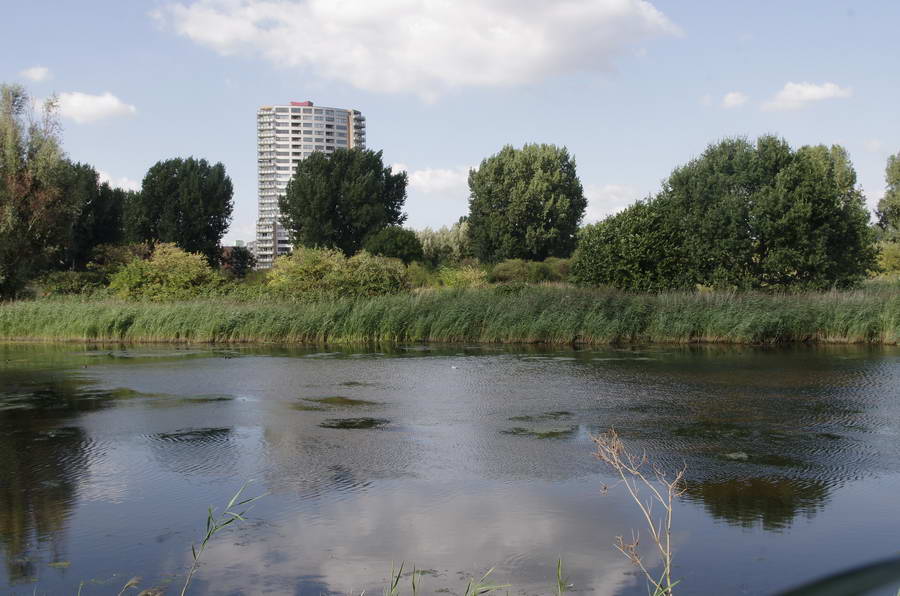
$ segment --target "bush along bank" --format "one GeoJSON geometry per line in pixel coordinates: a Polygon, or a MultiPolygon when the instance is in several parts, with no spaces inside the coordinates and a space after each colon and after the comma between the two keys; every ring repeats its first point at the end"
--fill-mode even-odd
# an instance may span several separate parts
{"type": "Polygon", "coordinates": [[[895,284],[881,284],[860,290],[791,294],[774,294],[750,292],[696,292],[643,294],[555,285],[432,289],[384,295],[291,302],[240,302],[223,298],[201,298],[177,302],[133,302],[111,299],[61,298],[0,304],[0,340],[231,343],[235,342],[296,343],[453,342],[579,344],[702,342],[753,344],[773,344],[794,342],[896,344],[900,338],[900,295],[895,284]]]}

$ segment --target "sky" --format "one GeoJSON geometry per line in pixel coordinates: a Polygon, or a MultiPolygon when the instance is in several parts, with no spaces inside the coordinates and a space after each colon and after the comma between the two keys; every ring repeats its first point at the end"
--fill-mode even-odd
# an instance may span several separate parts
{"type": "Polygon", "coordinates": [[[504,146],[538,142],[566,146],[573,155],[589,202],[585,222],[596,221],[656,191],[674,168],[701,154],[708,144],[725,137],[778,134],[796,147],[808,144],[842,144],[849,152],[870,207],[883,195],[886,159],[900,150],[900,78],[898,74],[900,1],[718,0],[282,0],[33,0],[3,3],[4,32],[0,39],[0,82],[23,84],[35,98],[58,94],[64,147],[70,159],[92,164],[105,180],[124,188],[138,188],[148,168],[161,159],[192,156],[224,164],[235,185],[235,216],[224,242],[253,240],[256,214],[256,111],[259,106],[307,100],[323,106],[360,109],[367,118],[367,147],[382,151],[385,163],[408,171],[407,227],[448,226],[467,213],[467,171],[504,146]]]}

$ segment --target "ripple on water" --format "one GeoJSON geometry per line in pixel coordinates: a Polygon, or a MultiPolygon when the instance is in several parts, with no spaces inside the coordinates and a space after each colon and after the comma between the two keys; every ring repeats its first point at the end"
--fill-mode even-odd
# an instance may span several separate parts
{"type": "Polygon", "coordinates": [[[358,407],[382,405],[378,402],[341,396],[329,396],[331,397],[315,398],[311,398],[304,400],[307,401],[314,402],[325,406],[342,407],[358,407]]]}
{"type": "Polygon", "coordinates": [[[216,428],[195,428],[181,429],[173,432],[152,434],[149,438],[165,442],[184,443],[188,443],[199,446],[225,442],[230,439],[231,429],[226,427],[220,427],[216,428]]]}
{"type": "Polygon", "coordinates": [[[528,437],[538,439],[560,439],[572,437],[576,432],[578,427],[574,425],[566,427],[557,427],[543,428],[539,427],[535,428],[517,427],[501,430],[502,434],[521,437],[528,437]]]}
{"type": "MultiPolygon", "coordinates": [[[[900,383],[896,359],[887,369],[862,358],[842,364],[832,357],[810,357],[811,364],[777,354],[746,352],[725,358],[651,352],[593,352],[561,364],[550,356],[518,358],[503,353],[462,360],[456,347],[449,357],[438,352],[374,362],[371,354],[319,353],[306,360],[276,352],[246,361],[221,362],[219,353],[173,372],[131,357],[95,366],[96,378],[50,383],[45,370],[11,384],[9,373],[0,374],[0,488],[12,470],[25,483],[24,532],[74,525],[68,543],[94,547],[117,566],[124,560],[114,536],[108,536],[107,509],[77,506],[87,498],[124,503],[113,512],[151,536],[162,536],[139,492],[145,486],[160,487],[178,508],[190,498],[202,506],[237,476],[257,478],[272,495],[254,512],[270,526],[243,526],[237,542],[272,541],[262,549],[236,549],[231,585],[210,571],[205,589],[259,592],[264,580],[246,583],[244,569],[290,591],[313,573],[335,563],[360,565],[359,577],[383,576],[391,558],[411,544],[451,579],[472,560],[498,566],[498,582],[540,572],[537,585],[545,585],[555,553],[540,550],[549,541],[568,550],[559,554],[577,569],[577,553],[611,542],[597,533],[631,520],[592,497],[574,494],[600,481],[588,434],[616,427],[630,446],[645,450],[665,470],[688,464],[687,498],[698,538],[710,527],[737,540],[728,555],[751,561],[760,536],[720,526],[783,532],[798,520],[813,518],[821,541],[805,545],[825,565],[832,539],[836,506],[859,490],[837,491],[841,484],[899,469],[896,388],[900,383]],[[486,547],[451,534],[468,523],[493,541],[486,547]],[[125,384],[195,397],[98,389],[99,378],[110,387],[125,384]],[[308,563],[325,550],[339,561],[308,563]],[[321,412],[305,416],[287,411],[292,406],[321,412]],[[658,362],[634,362],[653,354],[658,362]],[[617,356],[601,363],[591,357],[617,356]],[[114,465],[92,465],[101,458],[114,465]]],[[[141,543],[149,573],[173,551],[172,540],[161,549],[141,543]]],[[[324,577],[310,593],[333,593],[337,586],[324,577]]],[[[719,556],[687,542],[688,557],[719,556]]],[[[865,523],[884,511],[853,511],[865,523]]],[[[698,593],[730,593],[739,589],[711,591],[697,578],[698,593]]],[[[192,537],[187,523],[183,544],[192,537]]]]}
{"type": "Polygon", "coordinates": [[[163,469],[182,474],[232,474],[239,458],[239,447],[236,443],[234,429],[229,427],[190,427],[167,432],[160,432],[145,436],[150,446],[151,451],[163,469]]]}
{"type": "Polygon", "coordinates": [[[326,419],[318,425],[323,428],[336,429],[375,429],[380,428],[390,423],[390,420],[381,418],[361,417],[356,418],[346,418],[326,419]]]}

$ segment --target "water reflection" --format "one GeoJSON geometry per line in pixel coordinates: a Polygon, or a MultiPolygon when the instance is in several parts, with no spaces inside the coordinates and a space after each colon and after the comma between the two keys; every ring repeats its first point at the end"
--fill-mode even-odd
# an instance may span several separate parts
{"type": "Polygon", "coordinates": [[[46,547],[53,561],[62,561],[65,557],[66,531],[67,521],[77,501],[79,482],[84,477],[88,461],[99,449],[75,422],[80,415],[102,408],[109,401],[120,396],[115,392],[91,391],[84,380],[74,376],[48,373],[39,381],[29,374],[0,369],[0,508],[0,544],[3,548],[8,579],[12,582],[27,580],[35,575],[34,549],[46,547]]]}
{"type": "Polygon", "coordinates": [[[766,530],[781,530],[790,526],[799,515],[810,519],[823,509],[828,499],[830,489],[815,480],[805,479],[770,477],[756,478],[730,479],[704,482],[692,482],[687,485],[686,494],[688,498],[702,502],[707,512],[716,518],[747,528],[759,525],[766,530]]]}
{"type": "MultiPolygon", "coordinates": [[[[866,486],[897,475],[900,452],[896,387],[900,385],[900,352],[653,349],[554,351],[487,347],[366,352],[255,348],[222,351],[118,348],[86,349],[29,346],[20,353],[6,346],[0,378],[0,541],[8,564],[0,585],[40,575],[43,590],[71,592],[77,578],[139,573],[157,579],[184,571],[192,538],[208,504],[222,503],[247,478],[271,494],[255,508],[255,519],[214,545],[194,592],[344,593],[379,588],[393,561],[409,560],[434,571],[427,584],[458,591],[465,576],[497,565],[497,578],[532,592],[547,591],[556,558],[562,555],[577,586],[604,594],[644,593],[644,587],[610,546],[616,536],[642,524],[622,495],[600,496],[599,487],[610,479],[591,455],[590,435],[614,426],[626,440],[666,468],[688,466],[690,482],[681,514],[690,520],[677,539],[686,559],[702,552],[705,567],[756,559],[754,547],[776,551],[813,526],[826,538],[806,547],[820,563],[852,564],[834,547],[845,531],[832,512],[845,506],[846,487],[866,486]],[[731,541],[740,531],[741,545],[728,554],[703,552],[711,539],[731,541]],[[46,561],[70,560],[79,573],[47,577],[46,561]],[[104,517],[112,500],[100,477],[121,483],[115,502],[119,518],[104,517]],[[92,548],[71,553],[72,534],[92,548]]],[[[807,577],[771,558],[750,570],[758,584],[781,588],[807,577]]],[[[726,572],[690,577],[697,592],[729,593],[738,588],[726,572]]],[[[852,515],[856,528],[883,525],[885,501],[876,499],[852,515]]],[[[861,563],[888,543],[873,541],[853,553],[861,563]]]]}

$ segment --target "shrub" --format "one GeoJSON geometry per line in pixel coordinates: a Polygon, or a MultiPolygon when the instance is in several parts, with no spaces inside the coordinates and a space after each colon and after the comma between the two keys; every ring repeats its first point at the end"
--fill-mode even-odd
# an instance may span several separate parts
{"type": "Polygon", "coordinates": [[[437,272],[440,285],[453,288],[471,288],[486,286],[487,277],[485,272],[481,269],[471,266],[464,266],[459,268],[441,267],[437,272]]]}
{"type": "Polygon", "coordinates": [[[298,247],[289,255],[276,258],[267,280],[267,287],[284,296],[310,296],[322,293],[334,292],[337,287],[336,280],[344,275],[343,271],[346,265],[346,259],[341,251],[333,249],[313,249],[298,247]]]}
{"type": "Polygon", "coordinates": [[[306,300],[326,297],[363,296],[375,296],[399,293],[409,289],[409,280],[407,272],[401,261],[372,255],[364,251],[347,260],[341,251],[331,249],[312,249],[299,247],[291,255],[277,258],[269,275],[267,287],[282,297],[306,300]]]}
{"type": "Polygon", "coordinates": [[[411,287],[416,288],[421,288],[439,284],[436,274],[426,266],[421,263],[413,262],[408,265],[407,270],[407,274],[411,287]]]}
{"type": "Polygon", "coordinates": [[[548,281],[564,282],[569,281],[571,270],[571,259],[565,259],[554,257],[549,257],[543,262],[549,269],[550,278],[548,281]]]}
{"type": "Polygon", "coordinates": [[[488,275],[488,280],[492,283],[507,283],[511,282],[532,283],[567,281],[569,274],[569,260],[551,257],[543,261],[527,261],[519,259],[509,259],[495,265],[488,275]]]}
{"type": "Polygon", "coordinates": [[[521,259],[507,259],[497,264],[492,268],[487,277],[488,281],[492,283],[520,282],[524,282],[528,281],[529,273],[529,263],[521,259]]]}
{"type": "Polygon", "coordinates": [[[399,293],[408,290],[410,286],[406,268],[399,259],[388,258],[376,256],[363,251],[347,260],[347,275],[341,290],[341,295],[350,296],[379,296],[399,293]]]}
{"type": "Polygon", "coordinates": [[[214,295],[236,302],[272,302],[277,296],[266,286],[265,281],[261,281],[254,279],[245,278],[243,279],[234,279],[228,280],[217,289],[214,295]]]}
{"type": "Polygon", "coordinates": [[[885,242],[880,244],[879,265],[881,270],[885,273],[893,275],[900,274],[900,242],[885,242]]]}
{"type": "Polygon", "coordinates": [[[415,232],[398,226],[387,226],[369,237],[364,244],[364,250],[374,255],[399,259],[406,264],[423,260],[423,247],[415,232]]]}
{"type": "Polygon", "coordinates": [[[57,271],[46,274],[35,283],[40,289],[40,293],[45,296],[75,295],[90,294],[104,287],[106,281],[101,274],[95,272],[71,271],[57,271]]]}
{"type": "Polygon", "coordinates": [[[214,293],[221,287],[223,279],[219,273],[210,267],[204,255],[197,253],[188,253],[178,248],[173,244],[162,243],[157,245],[151,257],[147,260],[135,259],[112,276],[109,289],[123,299],[159,301],[184,300],[214,293]]]}
{"type": "Polygon", "coordinates": [[[135,259],[147,260],[152,253],[151,245],[144,243],[134,243],[123,245],[113,245],[105,244],[96,246],[93,250],[90,261],[86,266],[87,270],[98,274],[103,278],[104,282],[108,283],[112,275],[135,259]]]}

